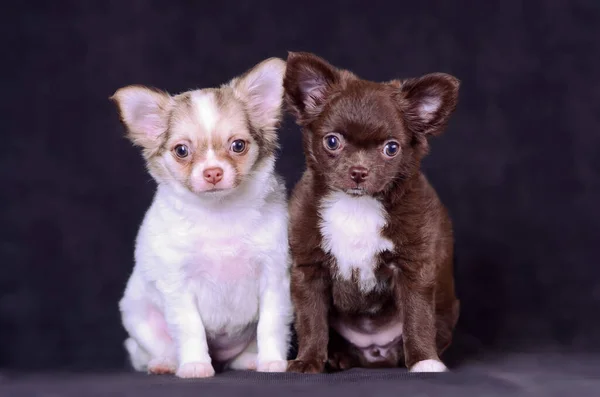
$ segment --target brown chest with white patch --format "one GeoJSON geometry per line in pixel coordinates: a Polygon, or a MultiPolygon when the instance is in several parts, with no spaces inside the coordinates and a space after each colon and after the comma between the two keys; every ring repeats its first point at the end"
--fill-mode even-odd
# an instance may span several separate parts
{"type": "Polygon", "coordinates": [[[438,357],[450,343],[458,314],[458,302],[455,297],[452,273],[453,240],[451,222],[435,191],[420,171],[420,162],[428,150],[428,138],[441,132],[457,102],[458,81],[450,75],[434,74],[415,79],[378,83],[362,80],[348,71],[337,69],[315,55],[290,52],[284,84],[287,103],[302,128],[307,169],[293,192],[290,202],[290,244],[293,260],[291,292],[296,311],[296,328],[299,346],[298,357],[289,363],[288,370],[299,372],[322,372],[328,363],[333,370],[353,367],[396,366],[403,363],[413,371],[442,371],[446,369],[438,357]]]}

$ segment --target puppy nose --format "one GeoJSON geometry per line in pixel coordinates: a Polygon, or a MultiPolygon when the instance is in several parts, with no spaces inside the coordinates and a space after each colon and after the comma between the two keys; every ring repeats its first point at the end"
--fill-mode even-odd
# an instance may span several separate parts
{"type": "Polygon", "coordinates": [[[204,179],[208,182],[212,184],[216,184],[220,181],[222,180],[223,175],[223,171],[220,167],[216,167],[214,168],[209,168],[204,170],[203,173],[204,179]]]}
{"type": "Polygon", "coordinates": [[[359,166],[354,166],[350,168],[350,176],[353,181],[357,183],[357,184],[365,181],[368,175],[368,171],[365,167],[359,166]]]}

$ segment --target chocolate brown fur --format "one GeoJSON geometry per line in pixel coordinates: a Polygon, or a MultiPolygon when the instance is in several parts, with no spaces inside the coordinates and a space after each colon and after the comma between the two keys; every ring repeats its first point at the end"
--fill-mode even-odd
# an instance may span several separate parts
{"type": "Polygon", "coordinates": [[[307,169],[292,193],[290,204],[290,243],[293,260],[291,290],[296,312],[295,324],[299,346],[298,357],[287,365],[290,372],[323,372],[327,363],[334,370],[357,366],[372,367],[406,365],[409,369],[417,362],[430,359],[437,360],[450,343],[459,312],[459,303],[455,296],[453,276],[453,235],[450,218],[436,193],[420,170],[420,162],[428,151],[428,138],[441,133],[456,105],[459,83],[454,77],[439,73],[408,80],[379,83],[362,80],[350,72],[337,69],[322,59],[308,53],[290,53],[284,85],[287,104],[302,129],[307,169]],[[395,248],[377,253],[374,265],[376,286],[366,292],[359,287],[357,270],[353,270],[351,280],[338,276],[338,258],[325,250],[321,226],[323,219],[320,210],[324,198],[333,191],[352,191],[356,186],[358,195],[372,197],[382,204],[387,222],[380,232],[395,248]],[[394,321],[402,321],[401,340],[393,342],[387,356],[378,361],[366,360],[361,352],[330,327],[335,320],[350,326],[365,324],[376,330],[394,321]],[[325,149],[324,138],[333,132],[342,136],[344,144],[338,154],[325,149]],[[358,164],[368,170],[368,178],[358,186],[349,176],[349,168],[358,164]],[[400,145],[400,153],[391,159],[383,155],[381,150],[390,139],[400,145]]]}

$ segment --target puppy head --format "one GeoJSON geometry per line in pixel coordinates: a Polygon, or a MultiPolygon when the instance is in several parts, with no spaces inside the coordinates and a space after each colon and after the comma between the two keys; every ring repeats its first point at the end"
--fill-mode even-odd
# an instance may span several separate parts
{"type": "Polygon", "coordinates": [[[260,63],[243,75],[216,89],[195,90],[172,96],[165,92],[141,86],[130,86],[119,89],[111,98],[117,105],[121,119],[127,130],[127,137],[137,146],[141,147],[150,173],[158,183],[165,183],[182,187],[198,195],[219,193],[227,194],[249,178],[262,159],[272,157],[277,147],[276,129],[280,119],[283,94],[282,81],[285,69],[285,61],[275,58],[271,58],[260,63]]]}
{"type": "Polygon", "coordinates": [[[421,158],[428,152],[427,138],[441,133],[457,103],[459,81],[452,76],[440,73],[430,74],[418,78],[380,83],[363,80],[348,71],[335,68],[324,60],[310,53],[289,53],[284,83],[286,101],[298,124],[303,127],[304,148],[308,167],[331,188],[358,195],[367,194],[374,195],[418,172],[421,158]]]}

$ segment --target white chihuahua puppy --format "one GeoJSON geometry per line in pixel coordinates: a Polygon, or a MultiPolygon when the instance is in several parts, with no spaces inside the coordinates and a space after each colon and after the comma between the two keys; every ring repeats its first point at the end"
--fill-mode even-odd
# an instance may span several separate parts
{"type": "Polygon", "coordinates": [[[142,148],[149,172],[158,184],[154,199],[142,223],[136,240],[134,268],[119,306],[124,326],[130,336],[124,344],[135,369],[152,373],[173,373],[182,378],[214,376],[215,368],[248,369],[270,372],[285,372],[292,316],[289,281],[288,218],[284,184],[274,171],[275,153],[278,146],[277,129],[281,116],[285,61],[272,57],[262,62],[243,75],[218,88],[195,90],[172,96],[164,92],[140,86],[129,86],[118,90],[112,98],[116,102],[129,139],[142,148]]]}

